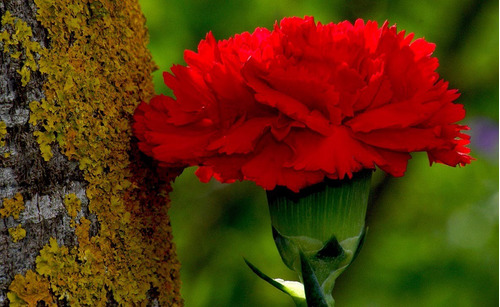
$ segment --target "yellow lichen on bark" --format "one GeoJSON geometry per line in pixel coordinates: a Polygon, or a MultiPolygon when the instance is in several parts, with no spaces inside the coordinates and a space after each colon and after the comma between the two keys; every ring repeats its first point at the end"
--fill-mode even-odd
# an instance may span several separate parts
{"type": "Polygon", "coordinates": [[[7,131],[5,122],[1,121],[0,122],[0,147],[6,146],[5,145],[5,141],[4,139],[7,134],[7,131]]]}
{"type": "Polygon", "coordinates": [[[75,218],[77,217],[78,213],[81,209],[81,200],[73,193],[65,195],[64,200],[64,204],[67,210],[70,217],[71,217],[71,222],[70,224],[73,228],[75,225],[75,218]]]}
{"type": "Polygon", "coordinates": [[[7,295],[9,299],[11,307],[17,307],[24,306],[35,307],[39,302],[43,301],[49,306],[57,306],[54,302],[51,294],[49,290],[50,284],[47,279],[28,269],[26,276],[16,275],[11,290],[7,295]]]}
{"type": "Polygon", "coordinates": [[[10,154],[11,153],[7,151],[9,150],[3,147],[6,145],[5,138],[6,137],[8,133],[6,124],[4,121],[0,121],[0,154],[3,155],[3,158],[9,158],[10,154]]]}
{"type": "Polygon", "coordinates": [[[9,235],[11,236],[12,242],[16,243],[26,237],[26,230],[22,228],[22,225],[20,224],[19,223],[16,227],[8,228],[9,235]]]}
{"type": "Polygon", "coordinates": [[[38,70],[38,66],[36,62],[36,56],[43,54],[44,51],[40,45],[40,44],[32,40],[32,31],[26,22],[18,18],[13,17],[8,10],[2,17],[2,25],[5,29],[0,34],[0,41],[3,46],[3,52],[8,54],[13,58],[23,58],[23,66],[16,72],[20,73],[22,85],[26,86],[30,79],[32,71],[38,70]]]}
{"type": "Polygon", "coordinates": [[[2,207],[0,210],[0,216],[4,218],[11,216],[15,219],[19,218],[21,212],[25,209],[24,204],[23,195],[22,197],[21,193],[17,193],[13,198],[4,198],[3,200],[2,207]]]}
{"type": "Polygon", "coordinates": [[[156,298],[161,306],[181,306],[179,268],[167,213],[168,203],[167,192],[170,187],[141,162],[137,150],[130,142],[132,135],[130,121],[136,104],[153,96],[151,73],[155,68],[146,46],[148,39],[144,18],[136,0],[108,1],[35,0],[37,7],[37,18],[47,30],[50,44],[38,61],[39,69],[45,76],[44,100],[30,103],[30,123],[38,127],[37,137],[46,161],[51,158],[51,144],[55,142],[68,159],[77,161],[87,183],[86,192],[90,212],[97,216],[99,228],[98,235],[89,236],[90,220],[82,218],[75,222],[78,209],[74,202],[67,208],[74,224],[78,245],[70,247],[60,246],[54,238],[42,249],[36,260],[36,274],[15,279],[10,288],[10,296],[24,299],[18,291],[37,278],[45,278],[51,291],[58,300],[63,300],[71,306],[88,305],[103,305],[114,302],[123,305],[142,305],[156,298]]]}

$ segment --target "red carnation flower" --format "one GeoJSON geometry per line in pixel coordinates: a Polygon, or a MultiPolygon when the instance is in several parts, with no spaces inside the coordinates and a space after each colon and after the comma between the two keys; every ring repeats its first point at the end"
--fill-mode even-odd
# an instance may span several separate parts
{"type": "Polygon", "coordinates": [[[455,123],[465,117],[463,105],[452,103],[459,95],[456,90],[448,90],[448,83],[439,79],[437,58],[430,57],[435,47],[423,39],[413,40],[413,34],[408,35],[385,23],[380,29],[376,22],[357,20],[354,25],[347,21],[336,24],[316,24],[312,17],[283,19],[272,31],[258,27],[253,33],[243,33],[226,40],[216,41],[210,32],[198,47],[198,52],[185,51],[186,66],[173,65],[172,74],[164,73],[165,82],[174,92],[176,99],[160,95],[153,98],[149,104],[141,103],[136,111],[134,128],[142,151],[169,166],[200,166],[196,174],[204,183],[213,176],[222,182],[238,180],[252,180],[269,191],[279,184],[295,191],[328,178],[341,179],[365,168],[372,169],[376,166],[395,176],[403,176],[412,151],[426,151],[430,161],[456,166],[470,163],[469,149],[464,146],[469,143],[469,136],[460,132],[469,128],[455,123]]]}

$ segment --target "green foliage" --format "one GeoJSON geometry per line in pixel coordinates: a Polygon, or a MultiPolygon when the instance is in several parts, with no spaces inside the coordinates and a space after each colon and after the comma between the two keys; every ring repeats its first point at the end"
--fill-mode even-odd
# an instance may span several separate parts
{"type": "MultiPolygon", "coordinates": [[[[436,55],[440,62],[439,74],[462,93],[459,102],[465,105],[468,114],[465,123],[471,125],[472,155],[478,160],[463,169],[440,165],[429,167],[425,155],[415,154],[405,177],[384,179],[382,171],[376,171],[373,182],[374,196],[369,206],[367,224],[370,228],[363,250],[350,268],[336,282],[334,293],[337,306],[498,306],[498,30],[498,1],[461,0],[421,1],[384,0],[380,1],[353,0],[271,1],[258,0],[248,1],[180,1],[141,0],[142,8],[148,20],[153,58],[160,68],[155,74],[156,92],[170,93],[162,83],[161,73],[175,63],[182,63],[183,49],[194,49],[210,29],[218,40],[243,31],[250,31],[259,26],[270,27],[282,17],[312,15],[323,23],[348,19],[352,21],[359,17],[380,22],[386,21],[437,44],[436,55]],[[490,130],[477,129],[486,123],[490,130]]],[[[187,169],[174,185],[171,214],[174,235],[182,265],[183,293],[187,307],[210,306],[293,306],[287,295],[276,295],[276,290],[263,284],[241,261],[241,255],[249,259],[270,275],[293,281],[295,274],[283,265],[272,238],[269,216],[264,191],[249,182],[226,185],[213,182],[202,184],[193,176],[193,169],[187,169]]]]}

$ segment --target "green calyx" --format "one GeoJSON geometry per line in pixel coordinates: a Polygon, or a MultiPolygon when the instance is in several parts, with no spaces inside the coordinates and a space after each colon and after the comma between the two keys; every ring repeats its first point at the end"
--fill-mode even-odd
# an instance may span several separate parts
{"type": "Polygon", "coordinates": [[[292,297],[297,306],[334,306],[334,301],[332,293],[336,278],[349,266],[358,254],[363,243],[366,231],[365,220],[372,170],[367,170],[354,174],[353,179],[335,180],[329,180],[307,188],[298,193],[294,193],[281,187],[268,192],[268,200],[271,217],[273,236],[277,247],[283,261],[288,267],[298,273],[301,283],[295,282],[288,282],[277,279],[272,279],[256,269],[253,265],[247,263],[257,275],[292,297]],[[301,291],[288,291],[283,289],[293,283],[299,283],[292,286],[301,291]]]}

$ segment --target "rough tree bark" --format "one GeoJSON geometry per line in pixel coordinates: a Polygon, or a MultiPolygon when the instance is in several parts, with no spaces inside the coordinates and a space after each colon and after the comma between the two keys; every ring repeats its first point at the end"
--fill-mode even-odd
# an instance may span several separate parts
{"type": "Polygon", "coordinates": [[[169,175],[155,173],[153,163],[138,152],[131,134],[130,119],[136,105],[153,94],[151,72],[155,68],[146,46],[148,37],[144,18],[136,0],[91,0],[83,1],[61,0],[1,0],[0,5],[2,22],[0,32],[0,305],[55,305],[182,305],[179,290],[179,269],[167,214],[168,205],[169,175]]]}

